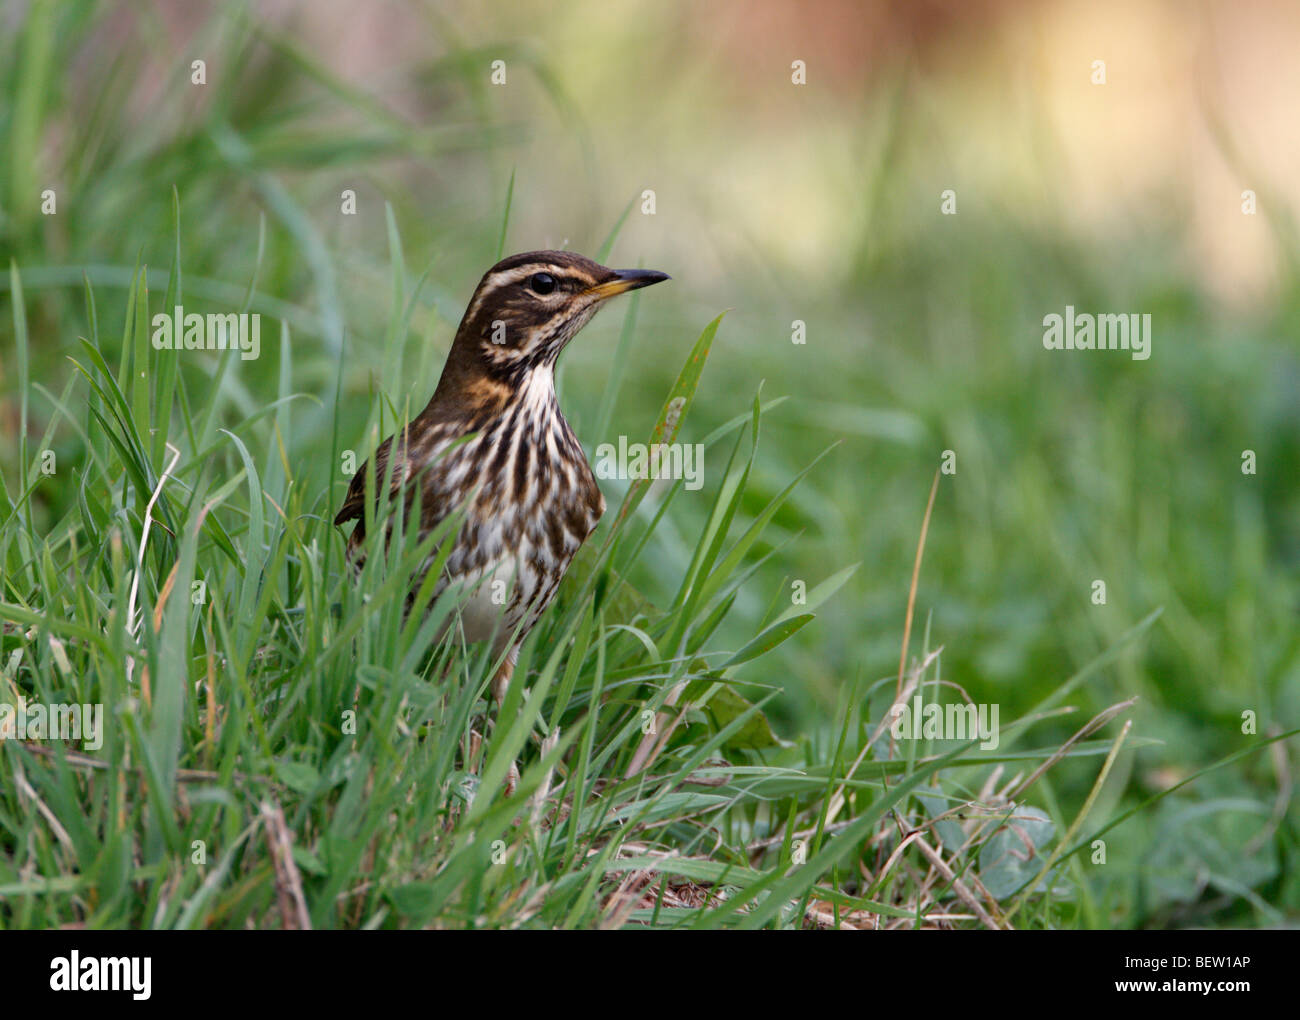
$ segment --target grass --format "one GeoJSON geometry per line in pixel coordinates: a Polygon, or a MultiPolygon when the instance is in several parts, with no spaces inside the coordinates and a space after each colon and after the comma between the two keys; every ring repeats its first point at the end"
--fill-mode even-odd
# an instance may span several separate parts
{"type": "MultiPolygon", "coordinates": [[[[877,214],[843,290],[825,294],[797,369],[756,342],[792,295],[747,282],[700,309],[632,296],[610,338],[566,353],[561,400],[589,449],[612,434],[655,440],[670,432],[708,448],[705,488],[609,483],[607,517],[523,653],[510,703],[488,727],[486,653],[434,638],[453,601],[402,614],[410,568],[425,553],[409,535],[352,579],[332,520],[349,471],[425,400],[474,277],[514,240],[523,125],[490,115],[477,69],[484,41],[449,46],[422,71],[442,114],[436,131],[398,116],[288,37],[237,12],[211,21],[203,45],[246,73],[193,107],[189,89],[165,87],[143,120],[129,111],[132,69],[101,47],[73,60],[105,9],[35,3],[3,46],[0,127],[10,171],[0,216],[0,418],[16,441],[0,448],[0,701],[103,703],[108,725],[99,750],[45,741],[0,741],[0,924],[10,927],[581,927],[1282,925],[1300,912],[1300,841],[1289,806],[1296,691],[1294,473],[1300,454],[1283,381],[1294,376],[1295,277],[1270,316],[1230,323],[1232,356],[1205,334],[1214,313],[1189,277],[1159,265],[1160,238],[1120,259],[969,216],[947,233],[885,215],[909,196],[907,118],[892,122],[873,185],[877,214]],[[1169,331],[1158,374],[1098,363],[1041,366],[1004,343],[1066,294],[1080,306],[1155,308],[1169,331]],[[160,353],[149,347],[150,316],[183,301],[188,309],[263,313],[262,358],[160,353]],[[919,691],[929,701],[999,703],[1002,742],[895,741],[881,720],[919,691]],[[412,162],[453,171],[433,196],[392,168],[412,162]],[[343,185],[356,184],[370,213],[354,225],[334,214],[343,185]],[[60,214],[43,218],[29,196],[58,182],[60,214]],[[1248,486],[1236,466],[1245,445],[1268,467],[1248,486]],[[959,468],[930,488],[941,450],[952,448],[959,468]],[[465,201],[475,175],[492,179],[492,202],[465,201]],[[1088,604],[1089,582],[1107,578],[1109,605],[1088,604]],[[501,783],[512,760],[523,772],[513,797],[501,783]],[[1242,733],[1242,709],[1258,714],[1257,733],[1242,733]]],[[[573,247],[630,264],[622,195],[607,220],[573,247]]],[[[557,111],[577,117],[558,77],[529,48],[512,47],[557,111]]],[[[154,27],[143,14],[132,29],[145,50],[154,27]]]]}
{"type": "MultiPolygon", "coordinates": [[[[149,355],[149,274],[142,268],[129,295],[117,369],[103,359],[93,287],[84,290],[91,333],[74,359],[87,412],[35,385],[55,409],[50,422],[85,436],[90,459],[73,477],[80,498],[43,534],[29,524],[36,468],[12,498],[4,537],[7,700],[105,704],[110,714],[103,748],[91,756],[26,741],[4,745],[11,775],[0,820],[13,852],[0,879],[9,923],[27,928],[77,923],[98,927],[475,925],[753,925],[864,916],[916,919],[965,888],[959,873],[920,885],[885,866],[874,880],[848,892],[834,876],[869,837],[884,846],[921,783],[988,768],[987,763],[1049,761],[1052,750],[988,758],[967,746],[937,757],[928,746],[903,762],[861,741],[868,722],[846,704],[833,757],[765,765],[763,752],[783,750],[761,711],[737,691],[734,668],[769,653],[806,624],[849,575],[841,570],[794,611],[776,606],[739,650],[710,642],[760,558],[753,551],[798,478],[751,519],[739,512],[759,444],[761,401],[705,439],[729,450],[728,467],[675,598],[659,612],[622,581],[684,489],[681,482],[648,501],[650,482],[633,483],[537,637],[526,642],[515,686],[495,727],[484,727],[486,684],[495,666],[483,652],[434,639],[455,603],[425,587],[407,616],[408,579],[443,534],[399,537],[387,557],[370,557],[358,584],[342,568],[342,535],[329,524],[338,484],[317,485],[284,454],[296,444],[289,379],[268,414],[226,431],[201,393],[149,355]],[[506,767],[522,755],[523,775],[514,796],[504,796],[506,767]]],[[[702,331],[648,438],[671,443],[689,415],[722,317],[702,331]]],[[[980,817],[964,840],[977,848],[996,827],[980,817]]],[[[160,307],[185,301],[178,270],[160,307]]],[[[929,804],[964,804],[940,783],[929,804]]],[[[1072,754],[1102,755],[1106,743],[1078,744],[1072,754]]],[[[19,314],[14,331],[24,353],[29,339],[19,314]]],[[[10,283],[22,309],[21,273],[14,267],[10,283]]],[[[979,909],[991,921],[1001,908],[990,898],[979,909]]]]}

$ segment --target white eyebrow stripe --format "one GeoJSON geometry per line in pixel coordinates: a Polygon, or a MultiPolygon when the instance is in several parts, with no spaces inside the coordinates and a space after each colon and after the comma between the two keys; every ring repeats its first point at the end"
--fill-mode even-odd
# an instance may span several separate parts
{"type": "Polygon", "coordinates": [[[535,262],[492,273],[484,280],[465,317],[470,320],[477,314],[487,293],[498,290],[505,286],[520,282],[540,272],[546,272],[558,277],[573,276],[573,266],[560,266],[546,262],[535,262]]]}

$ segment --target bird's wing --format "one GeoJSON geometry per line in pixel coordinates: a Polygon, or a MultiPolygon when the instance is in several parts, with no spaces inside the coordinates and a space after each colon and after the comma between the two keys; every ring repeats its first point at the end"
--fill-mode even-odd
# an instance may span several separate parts
{"type": "MultiPolygon", "coordinates": [[[[366,481],[368,462],[365,462],[352,478],[347,494],[339,511],[334,520],[336,526],[353,519],[362,519],[364,515],[366,481]]],[[[382,485],[392,449],[392,437],[388,437],[377,449],[374,455],[374,476],[376,485],[382,485]]],[[[394,465],[389,487],[390,498],[397,494],[403,481],[402,464],[394,465]]]]}
{"type": "MultiPolygon", "coordinates": [[[[451,440],[446,429],[431,425],[425,427],[421,435],[409,430],[394,448],[394,437],[389,437],[377,448],[373,458],[375,485],[380,487],[392,461],[389,495],[390,501],[397,501],[405,485],[408,510],[414,498],[414,485],[419,485],[423,502],[422,517],[425,527],[436,525],[450,508],[448,501],[449,494],[442,492],[437,482],[438,472],[432,469],[435,461],[451,440]]],[[[367,464],[363,464],[351,481],[347,494],[334,522],[338,526],[352,519],[364,521],[367,464]]],[[[363,535],[353,534],[358,541],[363,535]]]]}

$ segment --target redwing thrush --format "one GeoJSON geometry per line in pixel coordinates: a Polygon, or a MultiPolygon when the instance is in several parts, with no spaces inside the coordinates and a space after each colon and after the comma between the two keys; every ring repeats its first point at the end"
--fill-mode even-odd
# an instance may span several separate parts
{"type": "MultiPolygon", "coordinates": [[[[612,270],[578,254],[539,250],[507,257],[483,275],[456,333],[437,388],[427,406],[400,435],[386,439],[375,452],[374,484],[381,485],[392,460],[391,499],[406,483],[406,508],[409,513],[417,485],[421,494],[419,532],[425,535],[462,504],[466,514],[434,594],[459,581],[471,593],[460,610],[467,641],[493,640],[495,655],[510,649],[492,683],[496,701],[503,700],[522,641],[552,599],[574,555],[599,522],[606,505],[579,442],[559,408],[554,387],[554,367],[561,351],[609,297],[668,279],[661,271],[612,270]]],[[[355,563],[363,559],[366,466],[353,479],[334,524],[358,520],[347,545],[355,563]]]]}

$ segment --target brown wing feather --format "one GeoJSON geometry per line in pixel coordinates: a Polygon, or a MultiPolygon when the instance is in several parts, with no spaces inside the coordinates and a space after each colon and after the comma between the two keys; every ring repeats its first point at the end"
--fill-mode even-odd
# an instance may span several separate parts
{"type": "MultiPolygon", "coordinates": [[[[376,450],[374,456],[375,485],[382,485],[391,458],[393,462],[389,484],[389,500],[395,502],[400,496],[405,485],[405,506],[409,512],[414,499],[414,485],[420,486],[423,505],[421,525],[426,528],[435,526],[447,512],[445,495],[429,476],[431,467],[430,453],[445,440],[445,430],[428,424],[421,428],[416,421],[403,437],[394,454],[393,440],[398,436],[386,438],[376,450]]],[[[364,539],[364,515],[368,462],[363,464],[351,481],[345,498],[334,520],[336,526],[351,520],[358,522],[349,540],[349,546],[355,546],[364,539]]]]}
{"type": "MultiPolygon", "coordinates": [[[[337,526],[355,518],[359,521],[358,530],[364,527],[364,512],[366,479],[368,462],[364,462],[351,481],[346,497],[333,523],[337,526]]],[[[383,442],[377,449],[374,456],[374,475],[377,485],[381,485],[386,471],[391,450],[392,436],[383,442]]],[[[390,497],[398,492],[402,480],[400,467],[395,466],[390,485],[390,497]]]]}

